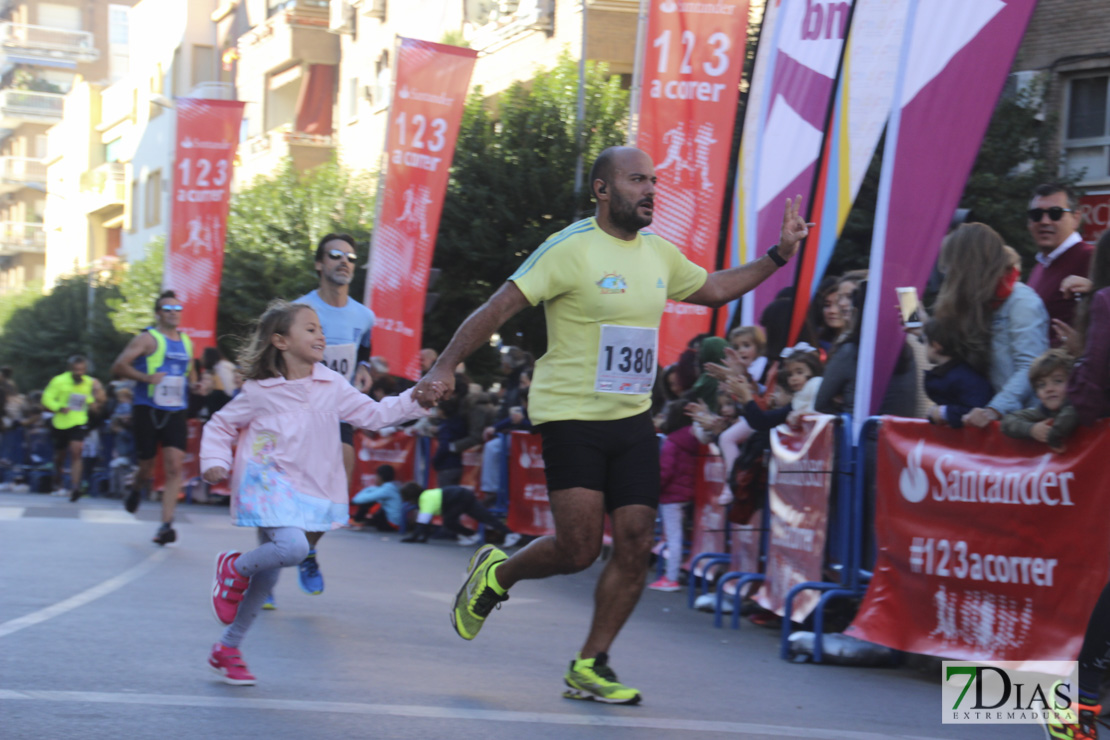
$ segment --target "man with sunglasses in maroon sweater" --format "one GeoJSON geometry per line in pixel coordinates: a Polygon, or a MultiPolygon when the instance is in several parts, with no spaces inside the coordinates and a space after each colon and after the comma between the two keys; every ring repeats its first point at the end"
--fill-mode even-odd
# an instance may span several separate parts
{"type": "Polygon", "coordinates": [[[1028,283],[1042,299],[1052,320],[1049,339],[1052,347],[1060,346],[1062,330],[1056,321],[1072,326],[1077,305],[1071,296],[1065,296],[1060,289],[1061,282],[1070,275],[1087,276],[1094,245],[1083,241],[1077,230],[1081,220],[1077,195],[1066,186],[1058,183],[1046,183],[1035,188],[1028,212],[1028,229],[1039,252],[1036,257],[1037,263],[1029,276],[1028,283]]]}

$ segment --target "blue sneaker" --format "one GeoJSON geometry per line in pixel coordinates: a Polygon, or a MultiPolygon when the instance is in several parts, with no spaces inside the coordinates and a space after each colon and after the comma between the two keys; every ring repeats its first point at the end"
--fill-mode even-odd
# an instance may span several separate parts
{"type": "Polygon", "coordinates": [[[306,593],[312,595],[317,595],[322,593],[324,589],[324,581],[316,559],[316,554],[313,549],[299,565],[299,583],[302,590],[306,593]]]}
{"type": "Polygon", "coordinates": [[[272,592],[265,600],[261,608],[264,610],[275,610],[276,606],[272,592]]]}

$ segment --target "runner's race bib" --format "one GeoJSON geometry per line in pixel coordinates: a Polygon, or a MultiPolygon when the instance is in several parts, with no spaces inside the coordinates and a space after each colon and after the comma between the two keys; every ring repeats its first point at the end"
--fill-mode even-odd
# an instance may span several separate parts
{"type": "Polygon", "coordinates": [[[323,361],[326,367],[344,376],[349,381],[353,381],[356,364],[356,344],[344,344],[342,345],[325,345],[323,361]]]}
{"type": "Polygon", "coordinates": [[[71,412],[79,412],[85,410],[87,403],[87,396],[82,393],[71,393],[67,401],[66,411],[71,412]]]}
{"type": "Polygon", "coordinates": [[[657,368],[657,329],[603,324],[601,329],[595,388],[596,392],[630,394],[643,394],[652,392],[657,368]]]}
{"type": "Polygon", "coordinates": [[[165,407],[183,407],[185,403],[185,386],[186,378],[182,376],[175,376],[167,375],[156,385],[153,400],[157,405],[165,407]]]}

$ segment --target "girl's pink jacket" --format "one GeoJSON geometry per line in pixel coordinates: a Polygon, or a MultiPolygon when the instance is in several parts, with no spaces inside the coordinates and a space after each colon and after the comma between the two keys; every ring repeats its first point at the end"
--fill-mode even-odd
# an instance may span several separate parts
{"type": "Polygon", "coordinates": [[[357,390],[341,375],[317,363],[310,377],[291,381],[282,377],[245,382],[236,397],[205,424],[200,449],[201,471],[219,466],[231,470],[232,517],[240,526],[296,526],[313,532],[341,526],[347,521],[348,491],[339,435],[340,420],[365,429],[379,429],[430,414],[412,399],[410,390],[398,397],[389,397],[377,402],[357,390]]]}

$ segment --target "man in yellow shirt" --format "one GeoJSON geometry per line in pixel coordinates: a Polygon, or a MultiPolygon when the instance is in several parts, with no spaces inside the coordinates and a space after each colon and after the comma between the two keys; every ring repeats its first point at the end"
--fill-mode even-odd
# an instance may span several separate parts
{"type": "Polygon", "coordinates": [[[508,598],[508,589],[518,581],[582,571],[597,559],[602,543],[605,513],[610,514],[614,545],[595,592],[595,609],[589,635],[564,677],[567,697],[623,704],[638,704],[641,692],[621,684],[608,664],[608,649],[638,601],[644,587],[659,495],[659,447],[649,412],[651,391],[657,367],[658,329],[667,298],[718,307],[755,287],[793,256],[809,230],[798,210],[800,198],[787,202],[780,242],[761,258],[741,267],[710,273],[687,260],[674,245],[645,229],[652,221],[656,177],[650,156],[636,148],[615,147],[602,151],[590,172],[590,187],[597,204],[596,217],[575,223],[547,239],[488,301],[463,322],[437,362],[416,387],[416,398],[427,405],[436,399],[435,382],[449,386],[454,367],[487,340],[508,319],[527,306],[543,303],[548,330],[548,352],[536,363],[528,412],[543,440],[544,464],[556,534],[538,539],[510,557],[489,544],[472,556],[467,579],[456,599],[451,619],[460,637],[474,639],[492,608],[508,598]]]}
{"type": "Polygon", "coordinates": [[[62,482],[62,471],[67,451],[70,457],[70,500],[75,501],[80,497],[82,476],[82,452],[88,424],[90,407],[104,402],[107,396],[99,382],[87,375],[87,359],[80,355],[73,355],[68,361],[69,370],[51,379],[43,393],[42,402],[45,408],[53,412],[51,420],[51,434],[55,451],[54,468],[54,489],[60,491],[62,482]]]}

